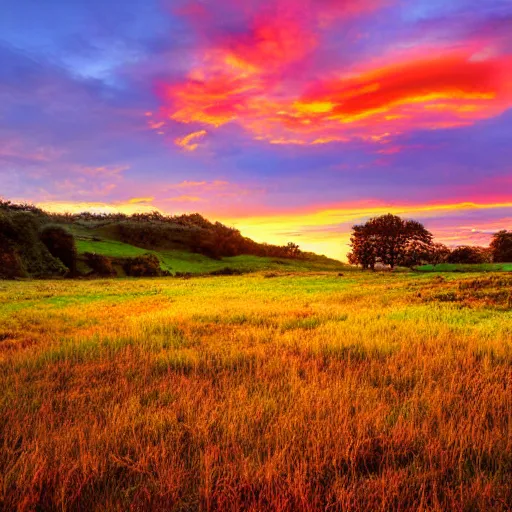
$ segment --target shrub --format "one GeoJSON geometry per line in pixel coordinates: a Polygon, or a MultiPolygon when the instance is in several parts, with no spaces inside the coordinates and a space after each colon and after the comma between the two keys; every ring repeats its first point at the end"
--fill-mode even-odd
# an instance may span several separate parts
{"type": "Polygon", "coordinates": [[[126,275],[134,277],[156,277],[168,274],[163,272],[160,267],[160,262],[156,256],[152,254],[147,254],[140,256],[126,259],[123,266],[126,275]]]}
{"type": "Polygon", "coordinates": [[[188,279],[192,278],[194,275],[193,273],[189,272],[176,272],[174,275],[174,277],[188,279]]]}
{"type": "Polygon", "coordinates": [[[66,266],[69,271],[70,275],[76,275],[77,254],[74,237],[63,227],[56,225],[46,225],[41,232],[41,240],[47,248],[51,255],[58,259],[66,266]]]}
{"type": "Polygon", "coordinates": [[[242,275],[243,271],[239,269],[237,269],[230,267],[226,267],[216,270],[210,272],[209,275],[216,276],[222,276],[227,275],[225,276],[236,275],[242,275]]]}
{"type": "Polygon", "coordinates": [[[87,265],[92,269],[93,273],[103,277],[109,277],[116,276],[116,272],[113,267],[111,259],[103,255],[98,254],[94,253],[85,253],[84,256],[86,260],[87,265]]]}

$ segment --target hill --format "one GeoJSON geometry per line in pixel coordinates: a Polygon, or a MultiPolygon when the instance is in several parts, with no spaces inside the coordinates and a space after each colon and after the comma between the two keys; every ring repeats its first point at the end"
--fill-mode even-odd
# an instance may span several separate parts
{"type": "Polygon", "coordinates": [[[65,275],[66,270],[61,261],[52,254],[41,240],[41,231],[50,224],[72,235],[76,246],[78,275],[93,275],[97,266],[90,262],[98,260],[117,276],[170,274],[178,275],[218,273],[240,273],[263,270],[308,271],[337,271],[349,268],[337,260],[301,251],[293,242],[283,246],[258,243],[244,236],[237,230],[217,222],[213,223],[198,214],[171,216],[165,216],[158,213],[128,215],[118,214],[50,214],[33,206],[0,201],[0,239],[3,248],[0,252],[0,261],[8,271],[0,272],[0,277],[48,277],[65,275]],[[130,266],[150,266],[156,263],[158,271],[142,269],[142,273],[135,273],[129,270],[130,266]]]}

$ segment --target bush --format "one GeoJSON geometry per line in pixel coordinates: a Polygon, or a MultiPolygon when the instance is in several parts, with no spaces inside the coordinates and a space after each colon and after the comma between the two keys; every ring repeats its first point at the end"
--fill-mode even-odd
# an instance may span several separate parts
{"type": "Polygon", "coordinates": [[[63,227],[56,225],[46,225],[41,232],[41,240],[47,248],[51,255],[58,259],[66,266],[71,276],[76,275],[77,258],[77,254],[74,237],[63,227]]]}
{"type": "Polygon", "coordinates": [[[105,256],[99,254],[93,253],[85,253],[84,256],[87,264],[92,270],[94,274],[104,277],[111,277],[116,276],[116,272],[113,267],[111,259],[105,256]]]}
{"type": "Polygon", "coordinates": [[[160,267],[160,261],[154,254],[146,254],[141,256],[126,259],[123,265],[123,268],[127,276],[136,277],[156,277],[168,274],[168,273],[162,271],[160,267]]]}
{"type": "Polygon", "coordinates": [[[229,267],[226,267],[216,270],[210,272],[209,275],[216,276],[224,276],[237,275],[241,275],[244,273],[239,269],[237,269],[229,267]]]}
{"type": "Polygon", "coordinates": [[[194,275],[194,274],[190,272],[176,272],[174,275],[174,277],[178,278],[189,279],[195,276],[194,275]]]}

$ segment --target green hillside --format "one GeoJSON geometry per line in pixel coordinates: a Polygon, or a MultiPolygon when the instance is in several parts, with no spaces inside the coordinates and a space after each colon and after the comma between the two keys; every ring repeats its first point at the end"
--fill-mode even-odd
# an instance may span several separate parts
{"type": "Polygon", "coordinates": [[[302,259],[274,258],[249,255],[242,255],[213,259],[201,254],[175,250],[148,250],[115,240],[86,238],[77,236],[77,249],[80,256],[87,252],[99,254],[115,259],[130,258],[150,253],[156,255],[160,261],[162,269],[168,271],[173,274],[178,273],[204,274],[222,269],[226,267],[243,272],[266,271],[291,271],[296,272],[319,271],[343,271],[351,268],[338,261],[320,257],[316,258],[302,259]]]}

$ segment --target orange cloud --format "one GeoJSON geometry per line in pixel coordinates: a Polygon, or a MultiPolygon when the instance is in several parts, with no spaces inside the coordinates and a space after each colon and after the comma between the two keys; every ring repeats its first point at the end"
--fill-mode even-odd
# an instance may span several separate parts
{"type": "Polygon", "coordinates": [[[153,202],[155,198],[153,197],[134,197],[136,198],[131,198],[128,200],[128,204],[142,204],[149,203],[153,202]]]}
{"type": "MultiPolygon", "coordinates": [[[[214,38],[194,55],[193,64],[185,80],[160,86],[163,104],[158,116],[185,124],[192,124],[202,129],[175,141],[177,145],[192,150],[197,148],[197,142],[192,143],[206,127],[217,129],[228,123],[237,123],[256,139],[278,145],[286,144],[307,145],[349,141],[355,138],[375,142],[387,142],[388,137],[414,129],[444,129],[467,125],[498,115],[512,106],[512,56],[487,51],[474,42],[465,44],[466,50],[457,52],[436,49],[434,57],[432,48],[416,49],[406,58],[389,56],[385,64],[359,69],[333,69],[330,79],[310,73],[294,74],[296,67],[310,66],[310,57],[322,43],[322,35],[326,29],[354,14],[377,8],[387,2],[366,0],[349,2],[330,0],[306,0],[298,4],[289,0],[272,0],[259,9],[250,1],[247,5],[250,21],[245,32],[214,38]]],[[[155,126],[165,121],[149,121],[155,126]]],[[[236,3],[232,9],[242,10],[236,3]]]]}
{"type": "Polygon", "coordinates": [[[191,133],[184,137],[175,139],[175,143],[179,146],[188,151],[194,151],[198,146],[198,142],[192,143],[197,140],[203,138],[207,133],[204,129],[196,132],[191,133]]]}

